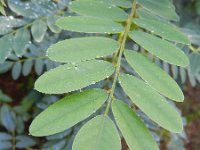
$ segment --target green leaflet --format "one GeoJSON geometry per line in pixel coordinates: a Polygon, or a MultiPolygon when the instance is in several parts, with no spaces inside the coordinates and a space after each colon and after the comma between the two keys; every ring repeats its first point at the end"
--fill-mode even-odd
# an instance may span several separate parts
{"type": "Polygon", "coordinates": [[[76,136],[74,142],[72,149],[73,150],[116,150],[121,150],[121,143],[119,135],[117,130],[114,124],[110,118],[104,115],[100,115],[87,122],[80,130],[76,136]]]}
{"type": "Polygon", "coordinates": [[[30,34],[28,30],[24,28],[18,30],[17,31],[14,38],[13,44],[13,48],[15,52],[18,57],[22,56],[25,52],[26,48],[28,47],[30,38],[30,34]]]}
{"type": "Polygon", "coordinates": [[[160,1],[156,0],[137,0],[137,1],[140,5],[154,14],[164,18],[168,20],[179,21],[179,18],[175,11],[175,9],[171,1],[167,0],[158,0],[160,1]]]}
{"type": "Polygon", "coordinates": [[[144,19],[140,18],[141,19],[137,19],[133,20],[134,23],[138,25],[138,26],[143,28],[149,31],[151,31],[151,33],[158,35],[164,38],[165,39],[173,41],[180,43],[187,44],[188,44],[189,46],[190,42],[186,36],[181,32],[180,32],[178,28],[173,25],[172,24],[157,20],[144,19]]]}
{"type": "Polygon", "coordinates": [[[0,38],[0,46],[1,44],[0,51],[0,63],[3,63],[7,58],[11,52],[12,50],[12,37],[9,33],[8,35],[6,35],[0,38]]]}
{"type": "Polygon", "coordinates": [[[189,61],[187,57],[182,50],[181,50],[174,45],[168,42],[153,35],[140,31],[130,31],[129,34],[130,38],[140,45],[142,47],[154,55],[163,60],[171,64],[177,65],[180,66],[187,66],[189,63],[189,61]]]}
{"type": "Polygon", "coordinates": [[[55,61],[62,62],[78,62],[88,60],[105,56],[111,55],[116,51],[117,51],[119,47],[118,42],[110,38],[100,37],[85,37],[81,38],[77,38],[69,39],[59,42],[55,44],[49,48],[47,53],[49,58],[55,61]]]}
{"type": "Polygon", "coordinates": [[[123,31],[124,29],[122,25],[111,20],[107,20],[99,18],[88,17],[84,16],[75,16],[73,17],[64,17],[60,19],[56,22],[56,25],[63,29],[77,32],[92,33],[119,33],[123,31]]]}
{"type": "Polygon", "coordinates": [[[85,1],[74,1],[70,3],[69,8],[73,11],[79,14],[86,16],[88,16],[100,18],[105,20],[106,19],[117,21],[124,21],[126,20],[128,16],[123,10],[118,7],[114,5],[110,5],[110,4],[99,1],[87,0],[83,0],[85,1]]]}
{"type": "Polygon", "coordinates": [[[148,116],[159,125],[168,130],[172,132],[181,132],[183,128],[182,121],[180,116],[176,110],[159,94],[149,86],[142,81],[133,76],[129,75],[123,75],[118,78],[122,87],[126,93],[135,104],[148,116]]]}
{"type": "Polygon", "coordinates": [[[30,134],[34,136],[45,136],[54,134],[65,130],[73,126],[79,122],[87,118],[103,105],[107,97],[107,93],[104,91],[100,89],[91,89],[83,92],[77,93],[66,97],[55,103],[49,107],[37,116],[31,124],[29,130],[30,134]]]}
{"type": "Polygon", "coordinates": [[[169,21],[165,20],[162,18],[151,13],[149,13],[149,11],[143,8],[139,8],[135,11],[137,11],[137,14],[139,18],[153,20],[157,20],[167,22],[169,21]]]}
{"type": "Polygon", "coordinates": [[[125,53],[126,60],[128,61],[128,62],[132,67],[141,77],[143,79],[151,86],[156,90],[167,97],[178,102],[182,102],[184,100],[184,96],[181,90],[177,84],[168,74],[155,64],[149,60],[144,56],[141,54],[140,53],[128,50],[125,53]]]}
{"type": "Polygon", "coordinates": [[[94,2],[95,1],[103,3],[106,3],[110,5],[114,5],[124,8],[131,8],[132,4],[129,0],[75,0],[78,1],[93,1],[94,2]]]}
{"type": "Polygon", "coordinates": [[[77,90],[95,83],[104,79],[110,76],[114,71],[114,67],[109,63],[104,61],[100,61],[92,60],[93,61],[88,61],[75,64],[70,64],[62,65],[45,73],[36,81],[35,85],[35,89],[43,93],[52,94],[56,94],[67,93],[72,91],[77,90]]]}
{"type": "Polygon", "coordinates": [[[114,100],[112,104],[112,108],[115,120],[116,120],[116,122],[130,149],[131,150],[159,150],[158,146],[157,145],[152,136],[147,128],[144,124],[132,109],[128,107],[128,105],[118,100],[114,100]]]}
{"type": "Polygon", "coordinates": [[[34,38],[36,42],[41,42],[43,39],[45,35],[47,28],[47,27],[46,23],[42,20],[36,20],[33,24],[31,28],[31,30],[33,37],[34,38]]]}

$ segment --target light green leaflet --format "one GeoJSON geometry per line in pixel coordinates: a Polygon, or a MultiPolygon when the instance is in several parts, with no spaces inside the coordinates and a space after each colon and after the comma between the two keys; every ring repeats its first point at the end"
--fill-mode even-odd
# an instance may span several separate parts
{"type": "Polygon", "coordinates": [[[46,109],[36,117],[30,126],[30,127],[29,131],[31,135],[36,136],[44,136],[51,135],[56,133],[61,132],[73,126],[79,122],[85,119],[95,112],[95,111],[101,107],[106,100],[107,96],[106,92],[100,89],[91,89],[83,92],[77,93],[66,97],[55,103],[46,109]]]}
{"type": "Polygon", "coordinates": [[[177,65],[178,66],[182,66],[184,67],[188,65],[189,63],[188,57],[184,54],[184,52],[173,44],[170,43],[153,35],[140,31],[131,31],[129,34],[130,38],[133,40],[146,50],[148,51],[159,58],[171,64],[177,65]]]}
{"type": "Polygon", "coordinates": [[[45,35],[47,28],[46,22],[42,21],[44,20],[39,20],[39,19],[35,21],[34,22],[32,26],[31,25],[31,30],[33,37],[34,38],[36,42],[41,42],[43,39],[45,35]]]}
{"type": "Polygon", "coordinates": [[[117,51],[119,47],[118,42],[110,38],[100,37],[85,37],[81,38],[78,38],[68,39],[57,43],[51,46],[48,50],[47,54],[49,58],[55,61],[62,62],[78,62],[88,60],[105,56],[111,55],[116,51],[117,51]]]}
{"type": "Polygon", "coordinates": [[[132,5],[130,1],[128,0],[76,0],[79,1],[98,1],[102,3],[108,3],[106,4],[114,5],[125,8],[131,8],[132,5]]]}
{"type": "Polygon", "coordinates": [[[166,21],[164,22],[168,21],[167,22],[169,21],[165,20],[162,18],[151,13],[147,10],[143,8],[139,8],[135,11],[137,11],[137,16],[140,18],[153,20],[166,21]]]}
{"type": "Polygon", "coordinates": [[[151,86],[156,90],[167,97],[174,100],[178,102],[182,102],[184,100],[184,96],[181,90],[178,85],[168,74],[155,64],[149,60],[144,56],[141,54],[140,53],[128,50],[125,53],[126,60],[128,61],[128,62],[132,67],[141,77],[143,79],[151,86]]]}
{"type": "Polygon", "coordinates": [[[168,20],[178,21],[179,19],[178,15],[176,14],[175,9],[172,3],[168,0],[158,0],[160,1],[156,0],[137,0],[137,1],[140,5],[154,14],[159,15],[159,16],[164,18],[168,20]]]}
{"type": "Polygon", "coordinates": [[[99,115],[86,123],[80,130],[76,136],[74,142],[72,149],[73,150],[117,150],[121,150],[121,143],[119,135],[117,130],[114,124],[111,119],[107,116],[103,115],[99,115]]]}
{"type": "Polygon", "coordinates": [[[165,39],[173,41],[184,44],[190,44],[190,42],[186,36],[181,32],[180,32],[178,28],[173,25],[169,23],[157,20],[144,19],[140,18],[141,19],[134,19],[133,22],[138,25],[138,26],[143,28],[149,31],[154,34],[158,35],[164,38],[165,39]]]}
{"type": "Polygon", "coordinates": [[[180,116],[176,110],[159,94],[148,85],[146,84],[141,80],[140,80],[133,76],[129,75],[123,75],[119,77],[119,81],[123,89],[133,102],[135,104],[148,116],[159,125],[168,130],[172,132],[181,132],[183,128],[182,121],[180,116]]]}
{"type": "Polygon", "coordinates": [[[117,124],[130,149],[131,150],[159,150],[158,146],[157,145],[152,136],[147,128],[144,124],[132,109],[127,106],[129,105],[127,105],[121,101],[117,100],[114,100],[112,104],[112,110],[117,124]]]}
{"type": "Polygon", "coordinates": [[[41,76],[39,78],[36,82],[35,85],[35,89],[43,93],[50,94],[58,94],[67,93],[71,91],[77,90],[95,83],[104,79],[110,76],[114,71],[114,67],[109,63],[104,61],[100,61],[92,60],[93,61],[88,61],[75,64],[70,64],[62,65],[58,67],[47,72],[41,76]]]}
{"type": "Polygon", "coordinates": [[[124,29],[122,25],[111,20],[107,20],[99,18],[88,17],[84,16],[75,16],[73,17],[64,17],[60,19],[56,22],[56,25],[63,29],[77,32],[92,33],[118,33],[123,31],[124,29]]]}
{"type": "Polygon", "coordinates": [[[103,19],[107,19],[115,21],[125,21],[127,19],[128,15],[123,10],[118,7],[114,5],[109,5],[111,4],[100,2],[102,1],[85,0],[83,1],[76,1],[70,2],[69,6],[69,10],[70,9],[75,12],[82,15],[87,16],[95,17],[103,19]]]}

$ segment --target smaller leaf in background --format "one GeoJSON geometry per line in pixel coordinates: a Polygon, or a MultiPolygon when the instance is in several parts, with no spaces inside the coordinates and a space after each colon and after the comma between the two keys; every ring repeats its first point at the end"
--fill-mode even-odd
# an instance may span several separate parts
{"type": "Polygon", "coordinates": [[[65,30],[73,31],[77,32],[92,33],[119,33],[123,31],[124,29],[122,25],[111,20],[107,20],[99,18],[90,17],[82,16],[75,16],[73,17],[64,17],[60,19],[58,19],[57,23],[56,21],[56,25],[65,30]]]}
{"type": "Polygon", "coordinates": [[[81,15],[85,16],[89,16],[97,18],[113,20],[114,21],[125,21],[128,17],[128,15],[121,9],[115,5],[112,5],[108,3],[106,3],[99,1],[87,0],[83,0],[85,1],[74,1],[70,2],[69,7],[69,9],[81,15]]]}
{"type": "Polygon", "coordinates": [[[11,52],[12,50],[12,36],[9,34],[0,38],[0,46],[1,44],[0,51],[0,63],[3,63],[7,58],[11,52]]]}
{"type": "Polygon", "coordinates": [[[22,19],[14,18],[14,16],[0,16],[0,35],[4,35],[12,31],[14,27],[15,28],[16,28],[26,24],[26,21],[22,19]]]}
{"type": "Polygon", "coordinates": [[[9,131],[12,132],[14,131],[16,127],[12,113],[10,109],[7,105],[3,105],[1,108],[1,112],[0,113],[1,117],[0,118],[1,118],[1,122],[4,127],[9,131]]]}
{"type": "Polygon", "coordinates": [[[33,65],[33,61],[32,60],[28,60],[23,63],[22,72],[23,75],[26,76],[30,73],[33,65]]]}
{"type": "Polygon", "coordinates": [[[17,56],[20,57],[24,54],[27,47],[29,46],[30,34],[28,30],[24,28],[18,30],[17,31],[14,38],[13,43],[13,48],[17,56]]]}
{"type": "Polygon", "coordinates": [[[198,74],[200,70],[200,64],[199,66],[200,62],[200,54],[198,53],[191,53],[189,56],[190,64],[190,68],[189,66],[191,74],[194,75],[198,74]]]}
{"type": "Polygon", "coordinates": [[[174,65],[186,67],[189,63],[188,57],[184,54],[184,52],[173,44],[168,42],[153,35],[140,31],[136,30],[138,31],[131,31],[129,34],[130,38],[133,40],[146,50],[148,51],[159,58],[171,64],[175,64],[174,65]]]}
{"type": "Polygon", "coordinates": [[[147,0],[149,1],[143,0],[138,0],[138,3],[143,7],[148,10],[152,13],[159,16],[164,18],[168,20],[179,21],[179,17],[176,13],[175,8],[172,2],[168,0],[157,1],[155,0],[147,0]]]}
{"type": "Polygon", "coordinates": [[[31,30],[33,37],[34,38],[36,42],[41,42],[43,39],[46,33],[47,29],[47,24],[42,20],[36,20],[35,22],[34,20],[33,26],[32,24],[31,30]]]}
{"type": "Polygon", "coordinates": [[[8,149],[12,149],[12,143],[8,141],[0,141],[0,148],[1,150],[8,149]]]}
{"type": "Polygon", "coordinates": [[[56,25],[56,20],[59,18],[54,15],[52,15],[48,17],[47,20],[47,24],[50,30],[55,33],[60,33],[61,31],[61,29],[57,26],[56,25]]]}
{"type": "Polygon", "coordinates": [[[177,111],[168,103],[164,97],[163,97],[143,81],[133,76],[127,74],[125,75],[121,75],[119,78],[120,85],[121,85],[127,95],[129,96],[133,103],[137,105],[145,114],[159,125],[164,128],[170,131],[175,133],[183,131],[183,127],[181,118],[177,111]]]}
{"type": "Polygon", "coordinates": [[[44,63],[42,59],[36,59],[35,62],[34,68],[37,75],[41,75],[44,69],[44,63]]]}
{"type": "Polygon", "coordinates": [[[0,132],[0,141],[12,140],[10,139],[12,139],[12,135],[8,134],[9,133],[0,132]]]}
{"type": "Polygon", "coordinates": [[[114,123],[113,122],[108,116],[102,115],[100,115],[96,117],[87,122],[80,130],[76,136],[73,144],[72,150],[110,150],[111,148],[114,150],[121,150],[121,143],[119,135],[114,123]]]}
{"type": "Polygon", "coordinates": [[[30,147],[35,145],[36,143],[31,137],[23,135],[20,135],[16,137],[16,148],[21,148],[19,149],[30,147]]]}
{"type": "Polygon", "coordinates": [[[17,80],[20,76],[22,70],[22,66],[21,62],[16,62],[13,67],[12,70],[11,74],[12,72],[12,78],[15,80],[17,80]]]}
{"type": "Polygon", "coordinates": [[[0,89],[0,102],[11,102],[12,100],[9,96],[5,95],[0,89]]]}
{"type": "Polygon", "coordinates": [[[116,122],[130,149],[131,150],[159,150],[158,146],[157,145],[152,136],[145,125],[140,119],[135,112],[124,103],[123,102],[118,100],[114,100],[112,104],[112,109],[116,122]]]}
{"type": "Polygon", "coordinates": [[[25,2],[25,3],[20,0],[8,0],[7,3],[8,3],[8,7],[14,12],[19,15],[33,19],[37,18],[38,16],[38,15],[35,11],[34,13],[34,9],[30,7],[32,7],[34,6],[30,3],[32,2],[25,2]]]}
{"type": "Polygon", "coordinates": [[[48,50],[47,54],[49,58],[55,61],[62,62],[78,62],[82,61],[89,60],[105,56],[112,55],[119,47],[118,42],[112,39],[103,37],[86,37],[82,38],[77,38],[69,39],[62,41],[59,42],[51,46],[48,50]]]}
{"type": "Polygon", "coordinates": [[[0,63],[0,74],[6,73],[8,71],[12,68],[13,64],[13,62],[9,61],[7,61],[3,63],[0,63]]]}
{"type": "Polygon", "coordinates": [[[114,72],[114,68],[112,64],[105,61],[98,60],[90,60],[92,61],[79,62],[81,63],[73,64],[68,64],[62,65],[58,67],[47,72],[41,76],[39,78],[35,83],[35,89],[43,93],[56,94],[66,93],[80,89],[105,79],[109,77],[114,72]]]}
{"type": "Polygon", "coordinates": [[[79,93],[73,94],[62,99],[49,107],[44,111],[36,117],[30,126],[29,130],[31,135],[38,136],[45,136],[50,135],[66,130],[81,121],[85,119],[95,112],[95,111],[101,107],[106,100],[107,96],[106,92],[100,89],[90,89],[79,93]]]}
{"type": "Polygon", "coordinates": [[[184,96],[180,88],[176,82],[166,73],[159,67],[148,59],[148,58],[137,52],[131,51],[132,50],[127,50],[125,53],[125,57],[128,62],[131,66],[141,77],[144,80],[153,88],[165,96],[169,98],[178,102],[182,102],[184,100],[184,96]]]}

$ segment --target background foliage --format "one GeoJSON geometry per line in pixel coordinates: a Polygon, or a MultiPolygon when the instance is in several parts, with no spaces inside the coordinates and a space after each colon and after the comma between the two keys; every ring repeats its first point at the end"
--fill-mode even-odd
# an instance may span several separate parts
{"type": "MultiPolygon", "coordinates": [[[[64,15],[65,16],[74,15],[66,9],[70,0],[39,0],[9,0],[5,3],[1,0],[0,9],[1,13],[5,15],[0,16],[0,70],[0,127],[0,149],[51,149],[56,150],[65,149],[70,150],[73,139],[78,130],[85,121],[62,133],[44,138],[35,138],[28,136],[28,127],[32,119],[40,112],[59,99],[61,97],[55,96],[45,96],[37,92],[32,90],[35,79],[45,71],[60,65],[49,60],[46,56],[46,49],[52,44],[63,39],[80,36],[78,34],[64,31],[62,31],[54,24],[56,19],[64,15]],[[12,79],[17,81],[13,81],[8,77],[12,75],[12,79]]],[[[200,4],[198,0],[194,1],[184,0],[174,0],[178,13],[181,18],[179,25],[192,41],[193,47],[184,47],[180,46],[188,55],[190,59],[190,65],[188,68],[184,69],[167,64],[157,60],[157,63],[161,65],[165,71],[172,75],[172,77],[178,81],[182,87],[185,87],[185,83],[190,82],[192,86],[199,86],[200,76],[200,54],[198,53],[200,45],[200,30],[199,26],[200,22],[200,4]]],[[[169,134],[162,130],[146,117],[142,112],[138,112],[148,125],[148,127],[152,132],[156,141],[162,145],[163,139],[167,142],[166,147],[171,150],[178,150],[185,149],[184,144],[188,139],[185,133],[179,134],[169,134]]],[[[110,85],[112,81],[106,80],[91,86],[98,87],[103,87],[107,84],[110,85]]],[[[121,91],[120,87],[117,85],[117,93],[119,98],[124,99],[128,99],[121,91]]],[[[124,60],[123,67],[124,70],[132,72],[131,68],[128,68],[124,60]]],[[[138,46],[130,43],[130,47],[138,50],[138,46]]]]}

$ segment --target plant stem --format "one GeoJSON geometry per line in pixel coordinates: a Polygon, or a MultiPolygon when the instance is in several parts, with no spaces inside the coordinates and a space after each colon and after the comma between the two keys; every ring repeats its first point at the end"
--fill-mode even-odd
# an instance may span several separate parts
{"type": "Polygon", "coordinates": [[[125,30],[124,31],[120,37],[121,38],[123,38],[119,40],[120,44],[120,47],[118,51],[119,55],[117,61],[117,63],[115,71],[114,78],[112,86],[111,91],[108,98],[108,103],[106,107],[105,113],[103,114],[108,115],[109,109],[112,102],[114,96],[114,92],[116,87],[117,82],[120,72],[121,61],[123,53],[125,49],[125,45],[128,35],[129,32],[131,27],[133,17],[135,16],[136,10],[136,0],[134,0],[132,6],[131,12],[126,22],[125,30]]]}

